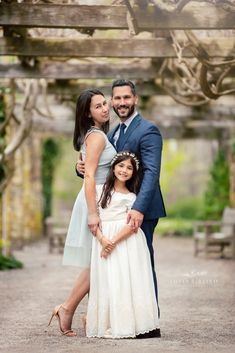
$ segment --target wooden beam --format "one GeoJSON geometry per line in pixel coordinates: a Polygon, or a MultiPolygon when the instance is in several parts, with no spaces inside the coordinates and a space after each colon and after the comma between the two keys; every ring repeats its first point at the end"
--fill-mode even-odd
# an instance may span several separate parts
{"type": "MultiPolygon", "coordinates": [[[[135,58],[152,57],[176,57],[175,52],[171,43],[165,39],[137,39],[139,40],[129,39],[122,40],[114,39],[72,39],[68,38],[64,39],[56,38],[22,38],[6,37],[4,38],[0,38],[0,55],[15,56],[32,56],[67,57],[118,57],[122,58],[129,57],[135,58]]],[[[193,58],[193,54],[191,50],[187,50],[187,55],[193,58]]]]}
{"type": "MultiPolygon", "coordinates": [[[[48,94],[53,94],[65,96],[69,99],[69,97],[76,96],[83,90],[87,89],[91,87],[95,87],[99,89],[106,95],[110,95],[111,89],[111,81],[115,79],[115,76],[109,83],[103,84],[98,81],[94,80],[93,82],[89,81],[89,83],[80,82],[79,80],[71,82],[72,81],[59,80],[55,82],[48,84],[47,89],[48,94]]],[[[145,98],[150,97],[154,95],[166,95],[166,93],[160,86],[156,84],[152,81],[145,82],[141,81],[137,81],[136,86],[138,95],[145,98]]],[[[124,76],[125,78],[128,76],[124,76]]]]}
{"type": "MultiPolygon", "coordinates": [[[[114,57],[127,58],[158,58],[177,57],[170,40],[164,38],[150,39],[128,39],[124,40],[116,39],[87,39],[35,38],[4,37],[0,39],[0,55],[13,56],[28,56],[33,57],[37,56],[58,57],[114,57]]],[[[235,57],[235,38],[207,38],[200,41],[211,57],[235,57]]],[[[187,47],[183,52],[183,56],[189,58],[194,57],[194,53],[187,47]]]]}
{"type": "MultiPolygon", "coordinates": [[[[100,29],[128,29],[126,18],[127,10],[125,6],[100,6],[68,5],[36,4],[23,3],[19,4],[0,3],[0,24],[4,26],[38,27],[57,28],[83,28],[87,29],[91,28],[100,29]]],[[[164,12],[151,6],[143,10],[134,7],[135,16],[140,30],[171,29],[235,29],[235,13],[231,11],[225,11],[218,7],[208,4],[191,4],[187,6],[179,13],[172,13],[164,12]]]]}
{"type": "Polygon", "coordinates": [[[60,62],[51,62],[38,65],[38,67],[34,68],[26,67],[20,64],[10,64],[0,65],[0,77],[5,78],[30,78],[61,79],[106,79],[110,78],[112,79],[124,77],[128,79],[143,79],[145,80],[155,78],[159,67],[151,65],[142,65],[139,63],[132,63],[128,65],[127,63],[113,64],[98,64],[94,63],[88,64],[72,64],[60,62]]]}

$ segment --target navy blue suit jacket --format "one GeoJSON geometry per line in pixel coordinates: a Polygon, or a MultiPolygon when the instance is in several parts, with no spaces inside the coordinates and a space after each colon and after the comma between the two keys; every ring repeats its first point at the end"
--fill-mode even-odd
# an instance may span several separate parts
{"type": "MultiPolygon", "coordinates": [[[[132,208],[144,214],[145,220],[151,220],[166,216],[164,204],[159,183],[161,163],[162,143],[162,138],[160,132],[156,126],[143,118],[138,114],[133,120],[125,133],[123,144],[119,146],[118,152],[126,150],[126,151],[130,151],[136,154],[140,161],[141,185],[139,192],[132,208]]],[[[119,126],[119,125],[108,133],[109,141],[114,145],[114,136],[119,126]]]]}

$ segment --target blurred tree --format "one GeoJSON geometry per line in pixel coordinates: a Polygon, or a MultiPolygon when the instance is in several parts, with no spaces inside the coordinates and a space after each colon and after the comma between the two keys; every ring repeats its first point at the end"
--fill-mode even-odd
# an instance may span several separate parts
{"type": "Polygon", "coordinates": [[[184,150],[183,147],[178,144],[177,141],[171,140],[165,140],[163,146],[163,154],[161,170],[161,185],[163,192],[164,198],[168,199],[168,203],[171,203],[172,197],[172,190],[179,187],[176,181],[178,172],[181,167],[186,163],[189,158],[187,154],[184,150]]]}
{"type": "Polygon", "coordinates": [[[223,150],[219,149],[213,164],[210,171],[210,178],[207,187],[207,189],[204,195],[204,218],[211,219],[220,219],[223,211],[225,207],[229,205],[229,191],[230,187],[229,176],[229,165],[223,150]]]}
{"type": "Polygon", "coordinates": [[[52,189],[53,181],[54,177],[55,165],[60,155],[60,150],[59,145],[54,139],[48,138],[50,139],[45,140],[42,147],[42,180],[43,198],[44,202],[43,207],[43,220],[44,220],[51,215],[52,207],[52,189]]]}

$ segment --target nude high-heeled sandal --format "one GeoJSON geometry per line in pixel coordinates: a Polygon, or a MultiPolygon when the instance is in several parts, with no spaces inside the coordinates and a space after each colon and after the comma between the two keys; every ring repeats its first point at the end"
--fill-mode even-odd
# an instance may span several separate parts
{"type": "Polygon", "coordinates": [[[77,335],[71,328],[67,330],[63,331],[61,327],[61,325],[59,313],[60,308],[64,308],[62,309],[66,310],[62,305],[61,303],[60,305],[56,306],[53,311],[51,317],[48,324],[49,327],[52,321],[53,317],[56,317],[58,320],[60,330],[61,334],[69,337],[73,337],[77,335]]]}

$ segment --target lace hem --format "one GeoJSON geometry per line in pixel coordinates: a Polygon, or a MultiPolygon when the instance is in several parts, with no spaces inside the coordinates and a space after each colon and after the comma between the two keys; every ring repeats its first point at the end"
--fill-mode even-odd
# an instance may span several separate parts
{"type": "Polygon", "coordinates": [[[110,333],[111,334],[97,335],[85,335],[89,338],[98,338],[115,339],[123,339],[134,338],[138,335],[141,334],[145,334],[150,332],[156,329],[157,329],[161,328],[158,326],[156,327],[155,325],[155,327],[147,329],[148,330],[137,331],[135,334],[131,335],[113,335],[110,333]]]}

